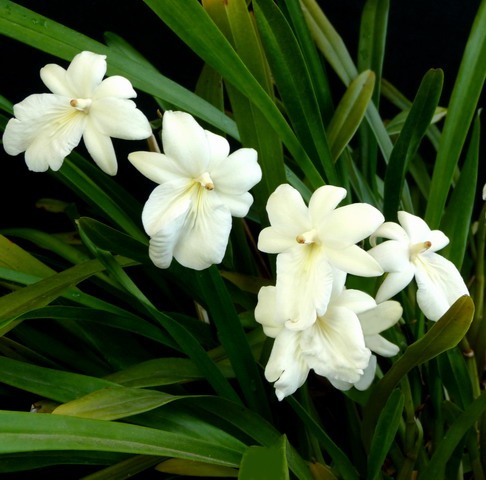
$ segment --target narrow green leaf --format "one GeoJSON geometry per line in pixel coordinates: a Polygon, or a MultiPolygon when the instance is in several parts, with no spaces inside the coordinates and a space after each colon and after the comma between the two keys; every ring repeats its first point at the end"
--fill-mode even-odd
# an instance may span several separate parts
{"type": "MultiPolygon", "coordinates": [[[[127,454],[114,452],[91,452],[57,451],[53,450],[48,452],[32,452],[5,454],[0,455],[0,474],[29,471],[30,474],[37,469],[53,466],[66,465],[73,465],[73,471],[79,470],[74,465],[98,465],[103,466],[123,461],[127,456],[127,454]]],[[[113,480],[113,476],[108,479],[113,480]]]]}
{"type": "Polygon", "coordinates": [[[441,230],[450,238],[450,243],[443,249],[442,254],[456,265],[460,271],[467,247],[474,207],[477,199],[475,187],[477,183],[480,151],[481,124],[480,117],[480,112],[478,112],[474,124],[469,146],[464,164],[458,181],[447,206],[446,213],[441,224],[441,230]]]}
{"type": "Polygon", "coordinates": [[[95,274],[104,270],[104,266],[98,260],[90,260],[74,266],[62,272],[50,276],[38,282],[6,295],[0,298],[0,326],[4,326],[14,320],[19,316],[27,311],[45,306],[60,296],[70,287],[77,284],[95,274]]]}
{"type": "Polygon", "coordinates": [[[134,301],[142,306],[152,318],[158,322],[172,337],[180,347],[198,366],[207,380],[220,395],[238,402],[241,401],[232,387],[210,358],[195,336],[182,324],[178,322],[171,317],[159,311],[120,266],[109,252],[97,246],[89,236],[88,232],[80,225],[80,236],[87,247],[106,267],[113,277],[134,301]]]}
{"type": "Polygon", "coordinates": [[[371,444],[370,451],[368,457],[368,472],[367,476],[368,480],[373,480],[379,477],[380,472],[387,456],[399,426],[402,416],[402,412],[404,405],[404,397],[401,391],[396,388],[389,397],[378,419],[371,444]]]}
{"type": "Polygon", "coordinates": [[[446,464],[451,457],[456,447],[469,430],[486,411],[486,394],[483,392],[481,396],[476,399],[465,411],[458,416],[448,430],[446,434],[435,450],[430,461],[423,470],[419,474],[419,480],[440,480],[444,478],[446,464]]]}
{"type": "Polygon", "coordinates": [[[334,168],[321,114],[308,69],[302,51],[290,26],[275,2],[267,0],[255,0],[253,4],[257,23],[277,87],[292,125],[300,141],[307,151],[315,166],[324,172],[328,183],[339,184],[336,172],[334,168]]]}
{"type": "Polygon", "coordinates": [[[335,163],[356,132],[365,114],[373,93],[375,82],[375,75],[371,70],[366,70],[356,77],[350,84],[339,103],[328,127],[328,139],[332,154],[332,158],[335,163]]]}
{"type": "MultiPolygon", "coordinates": [[[[302,9],[312,35],[318,48],[333,68],[346,87],[358,75],[358,71],[341,37],[327,18],[322,10],[316,0],[301,0],[302,9]]],[[[366,113],[366,118],[369,125],[374,134],[379,147],[386,162],[387,163],[393,146],[382,120],[375,105],[371,102],[366,113]]]]}
{"type": "MultiPolygon", "coordinates": [[[[248,95],[242,92],[226,79],[224,83],[230,101],[233,117],[237,123],[242,143],[257,150],[259,162],[262,169],[262,180],[254,187],[255,199],[255,207],[260,221],[265,222],[266,215],[265,208],[268,197],[280,184],[285,182],[285,177],[282,142],[277,133],[258,107],[251,100],[248,95]]],[[[237,0],[230,2],[217,2],[209,0],[201,2],[211,18],[233,47],[238,56],[258,82],[267,95],[274,101],[274,87],[267,62],[255,24],[254,17],[250,15],[247,4],[245,0],[237,0]]]]}
{"type": "Polygon", "coordinates": [[[61,403],[70,401],[97,390],[117,386],[117,384],[109,381],[89,376],[42,367],[1,356],[0,357],[0,381],[6,384],[61,403]]]}
{"type": "Polygon", "coordinates": [[[344,480],[356,480],[359,478],[357,470],[345,453],[334,442],[330,437],[302,406],[293,396],[286,397],[286,400],[295,411],[303,423],[309,431],[317,440],[325,451],[329,454],[333,461],[335,470],[338,471],[341,476],[344,480]]]}
{"type": "Polygon", "coordinates": [[[162,406],[166,404],[184,397],[171,395],[158,391],[126,387],[122,386],[112,386],[106,388],[100,389],[81,397],[60,405],[53,410],[52,414],[63,415],[104,420],[114,420],[143,413],[162,406]]]}
{"type": "Polygon", "coordinates": [[[426,211],[425,219],[431,229],[438,228],[441,221],[455,170],[465,142],[477,105],[479,97],[482,92],[486,74],[486,27],[486,0],[482,0],[472,26],[452,93],[436,160],[434,166],[430,195],[426,211]]]}
{"type": "MultiPolygon", "coordinates": [[[[248,69],[224,36],[201,6],[197,0],[187,0],[183,3],[177,0],[145,0],[148,6],[196,53],[216,70],[221,73],[224,78],[253,102],[262,113],[275,130],[307,177],[314,189],[322,185],[322,180],[301,144],[273,100],[267,93],[248,69]]],[[[282,169],[283,165],[276,165],[276,169],[282,169]]]]}
{"type": "Polygon", "coordinates": [[[210,438],[201,439],[162,430],[121,423],[56,415],[39,415],[25,413],[2,411],[0,415],[0,423],[2,427],[0,434],[0,454],[18,452],[30,452],[56,450],[87,450],[121,452],[133,454],[154,455],[189,459],[212,464],[236,467],[240,464],[243,447],[237,450],[213,443],[210,438]]]}
{"type": "Polygon", "coordinates": [[[158,464],[155,469],[161,472],[182,476],[196,477],[217,478],[223,477],[226,478],[234,478],[238,477],[238,471],[233,468],[215,465],[209,465],[205,463],[182,459],[177,459],[175,458],[166,460],[158,464]]]}
{"type": "Polygon", "coordinates": [[[440,97],[443,81],[443,72],[439,70],[431,70],[424,76],[404,125],[392,151],[385,176],[384,209],[385,218],[389,221],[396,221],[397,212],[400,208],[400,199],[408,166],[415,155],[426,132],[431,122],[440,97]]]}
{"type": "Polygon", "coordinates": [[[208,269],[194,273],[203,294],[204,302],[203,306],[207,309],[208,313],[218,332],[218,336],[227,354],[249,407],[259,413],[265,418],[271,418],[269,406],[262,379],[261,371],[254,358],[234,305],[221,276],[217,268],[213,266],[208,269]]]}
{"type": "Polygon", "coordinates": [[[91,474],[84,476],[82,480],[112,480],[120,478],[127,478],[137,474],[157,465],[164,457],[145,455],[137,455],[135,456],[131,456],[118,462],[110,462],[110,466],[91,474]]]}
{"type": "Polygon", "coordinates": [[[393,389],[398,383],[412,368],[425,362],[445,351],[456,346],[466,333],[472,321],[474,313],[474,305],[472,299],[466,295],[459,298],[450,308],[430,329],[426,334],[406,349],[404,353],[393,365],[390,369],[374,388],[368,401],[363,422],[363,437],[366,443],[370,442],[377,418],[393,389]]]}
{"type": "Polygon", "coordinates": [[[200,370],[191,359],[166,357],[158,359],[152,359],[104,377],[110,381],[129,387],[148,387],[168,385],[178,383],[183,383],[194,380],[203,380],[204,378],[200,370]]]}
{"type": "Polygon", "coordinates": [[[272,446],[264,447],[256,446],[252,446],[247,449],[243,456],[238,477],[241,480],[266,480],[270,478],[285,480],[290,479],[286,456],[286,437],[282,436],[278,443],[272,446]]]}

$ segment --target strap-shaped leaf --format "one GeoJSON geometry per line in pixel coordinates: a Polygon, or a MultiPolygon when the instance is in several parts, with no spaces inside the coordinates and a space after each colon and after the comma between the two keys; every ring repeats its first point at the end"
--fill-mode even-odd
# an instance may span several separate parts
{"type": "Polygon", "coordinates": [[[389,221],[396,221],[396,218],[406,174],[409,163],[415,155],[434,115],[441,93],[443,81],[443,72],[439,70],[430,70],[425,76],[422,81],[404,125],[392,151],[386,173],[385,178],[384,203],[384,216],[389,221]]]}
{"type": "Polygon", "coordinates": [[[472,299],[466,295],[459,298],[450,308],[430,329],[425,335],[407,348],[402,356],[397,360],[386,374],[374,388],[367,404],[363,424],[363,435],[366,445],[370,442],[377,418],[393,389],[398,383],[412,368],[425,362],[445,351],[456,346],[466,333],[472,321],[474,313],[474,305],[472,299]]]}
{"type": "Polygon", "coordinates": [[[482,92],[486,76],[486,19],[486,0],[482,0],[472,26],[448,107],[448,113],[446,118],[432,177],[431,189],[425,217],[429,226],[433,229],[438,227],[442,219],[448,194],[452,184],[453,175],[465,143],[466,138],[477,107],[478,100],[482,92]]]}
{"type": "Polygon", "coordinates": [[[371,70],[366,70],[356,77],[350,84],[339,103],[328,127],[328,138],[333,160],[335,162],[353,137],[365,115],[366,111],[374,90],[375,80],[375,75],[371,70]]]}

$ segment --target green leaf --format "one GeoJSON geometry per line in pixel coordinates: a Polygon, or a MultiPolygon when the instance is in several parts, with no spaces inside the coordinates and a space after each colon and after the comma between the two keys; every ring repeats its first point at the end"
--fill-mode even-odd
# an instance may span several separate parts
{"type": "Polygon", "coordinates": [[[290,479],[286,456],[286,437],[282,436],[278,443],[272,446],[266,447],[252,446],[247,449],[243,456],[238,477],[241,480],[266,480],[270,478],[285,480],[290,479]]]}
{"type": "Polygon", "coordinates": [[[203,306],[207,309],[208,313],[218,332],[218,336],[229,358],[236,377],[239,382],[248,405],[265,418],[271,417],[267,398],[262,379],[261,371],[254,358],[244,331],[233,303],[217,267],[213,266],[208,269],[194,273],[203,294],[204,302],[203,306]]]}
{"type": "Polygon", "coordinates": [[[484,26],[486,22],[486,0],[482,0],[472,26],[452,93],[450,101],[432,177],[431,189],[426,211],[425,219],[431,229],[437,228],[441,221],[455,170],[465,142],[483,87],[486,76],[486,30],[484,26]]]}
{"type": "MultiPolygon", "coordinates": [[[[6,295],[0,298],[0,327],[4,327],[22,314],[36,308],[44,307],[60,296],[70,287],[77,284],[95,274],[104,270],[104,266],[97,260],[90,260],[74,266],[62,272],[54,274],[33,284],[6,295]]],[[[120,260],[124,264],[129,263],[125,260],[120,260]]]]}
{"type": "Polygon", "coordinates": [[[400,390],[395,389],[389,397],[380,415],[374,432],[368,457],[368,470],[367,479],[373,480],[379,477],[380,472],[398,429],[402,416],[402,412],[404,405],[404,397],[400,390]]]}
{"type": "Polygon", "coordinates": [[[316,439],[332,459],[334,468],[341,476],[345,480],[356,480],[359,478],[357,470],[345,453],[331,438],[311,416],[293,396],[290,396],[285,399],[295,411],[303,423],[309,431],[316,439]]]}
{"type": "Polygon", "coordinates": [[[305,147],[315,166],[324,172],[328,183],[339,184],[337,173],[334,168],[318,103],[305,59],[293,31],[275,2],[267,0],[255,0],[253,4],[256,19],[263,43],[276,85],[292,125],[300,141],[305,147]]]}
{"type": "Polygon", "coordinates": [[[385,218],[389,221],[396,221],[397,212],[400,208],[400,199],[405,181],[405,177],[409,164],[417,152],[421,142],[431,122],[440,97],[443,81],[443,72],[439,70],[431,70],[424,76],[404,125],[392,151],[385,176],[384,211],[385,218]]]}
{"type": "Polygon", "coordinates": [[[328,139],[332,154],[332,158],[335,163],[356,132],[365,114],[373,93],[375,82],[375,75],[371,70],[366,70],[356,77],[350,84],[339,103],[328,127],[328,139]]]}
{"type": "Polygon", "coordinates": [[[454,263],[460,271],[466,252],[473,213],[477,198],[475,186],[477,182],[480,151],[480,139],[481,129],[480,112],[478,112],[474,124],[469,146],[466,157],[459,179],[453,192],[446,210],[446,213],[441,224],[441,228],[451,241],[442,251],[442,255],[454,263]]]}
{"type": "Polygon", "coordinates": [[[474,305],[472,299],[466,295],[459,298],[450,308],[430,329],[425,335],[407,348],[404,353],[393,365],[381,380],[374,387],[366,407],[363,423],[363,437],[366,443],[370,442],[377,418],[393,389],[398,383],[412,368],[425,362],[445,351],[456,346],[466,333],[472,321],[474,313],[474,305]]]}
{"type": "Polygon", "coordinates": [[[201,461],[205,463],[235,467],[239,465],[243,451],[243,445],[240,449],[228,448],[219,443],[215,444],[208,438],[203,439],[161,430],[133,425],[57,415],[47,415],[2,411],[0,417],[2,428],[0,432],[0,453],[29,452],[57,450],[89,450],[175,457],[201,461]]]}
{"type": "MultiPolygon", "coordinates": [[[[178,383],[183,383],[195,380],[202,380],[204,378],[200,370],[191,359],[167,357],[158,359],[152,359],[142,363],[134,365],[128,368],[104,377],[108,380],[129,387],[148,387],[168,385],[178,383]]],[[[231,371],[226,372],[229,375],[231,371]]]]}
{"type": "MultiPolygon", "coordinates": [[[[255,208],[261,221],[266,218],[265,206],[269,196],[285,179],[282,142],[277,133],[258,107],[243,93],[225,78],[224,85],[230,101],[233,117],[237,123],[242,143],[257,150],[259,163],[262,169],[262,180],[254,187],[255,199],[255,208]]],[[[255,24],[254,17],[250,15],[245,0],[235,0],[227,3],[204,0],[202,3],[206,11],[234,49],[238,56],[258,82],[267,95],[274,101],[274,89],[268,65],[255,24]]]]}
{"type": "Polygon", "coordinates": [[[437,446],[429,462],[418,476],[419,480],[440,480],[444,478],[446,464],[453,454],[454,450],[461,440],[468,432],[468,431],[486,411],[486,394],[483,392],[475,401],[468,406],[466,410],[459,415],[451,425],[443,439],[437,446]]]}
{"type": "MultiPolygon", "coordinates": [[[[191,49],[216,70],[221,73],[224,78],[248,98],[262,113],[286,146],[302,170],[307,175],[309,183],[315,188],[322,186],[322,180],[309,158],[306,152],[275,103],[252,74],[224,36],[201,6],[197,0],[187,0],[183,3],[177,0],[144,0],[147,4],[191,49]]],[[[284,166],[277,164],[278,172],[284,166]]]]}
{"type": "Polygon", "coordinates": [[[117,386],[117,384],[112,382],[94,377],[37,366],[29,363],[20,362],[6,357],[0,356],[0,381],[4,383],[15,387],[58,402],[68,402],[75,399],[97,390],[117,386]]]}
{"type": "Polygon", "coordinates": [[[161,472],[182,476],[197,477],[218,478],[222,477],[227,478],[234,478],[238,477],[238,471],[232,468],[222,466],[205,464],[205,463],[182,459],[177,459],[175,458],[166,460],[158,464],[155,469],[161,472]]]}
{"type": "Polygon", "coordinates": [[[112,386],[97,390],[86,395],[70,401],[59,406],[53,410],[52,414],[72,416],[104,420],[114,420],[139,414],[162,406],[166,404],[184,397],[171,395],[161,392],[151,390],[131,388],[120,386],[112,386]]]}

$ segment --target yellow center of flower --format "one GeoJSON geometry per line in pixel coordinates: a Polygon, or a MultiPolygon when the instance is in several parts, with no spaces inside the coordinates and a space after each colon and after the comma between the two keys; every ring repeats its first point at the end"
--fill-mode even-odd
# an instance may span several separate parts
{"type": "Polygon", "coordinates": [[[92,103],[92,99],[72,99],[69,104],[77,110],[87,113],[92,103]]]}
{"type": "Polygon", "coordinates": [[[194,180],[202,185],[201,186],[207,190],[211,190],[210,191],[214,189],[214,184],[209,174],[209,172],[205,172],[197,178],[194,180]]]}
{"type": "Polygon", "coordinates": [[[296,239],[297,243],[305,245],[314,244],[317,240],[317,234],[314,228],[312,230],[305,232],[301,234],[297,235],[296,239]]]}
{"type": "Polygon", "coordinates": [[[420,242],[411,246],[410,249],[410,253],[411,257],[413,257],[421,253],[422,253],[431,248],[432,244],[429,240],[424,242],[420,242]]]}

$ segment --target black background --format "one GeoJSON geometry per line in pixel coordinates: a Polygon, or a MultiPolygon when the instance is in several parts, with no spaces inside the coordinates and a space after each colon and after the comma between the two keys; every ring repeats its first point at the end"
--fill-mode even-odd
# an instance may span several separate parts
{"type": "MultiPolygon", "coordinates": [[[[443,68],[445,76],[442,104],[447,104],[470,28],[479,4],[479,0],[392,0],[388,28],[387,49],[383,75],[412,99],[423,76],[431,68],[443,68]]],[[[104,31],[112,31],[123,37],[150,60],[164,75],[190,89],[194,88],[202,63],[156,16],[142,1],[82,0],[18,0],[18,3],[102,42],[104,31]]],[[[11,158],[0,147],[0,229],[17,226],[28,226],[50,230],[66,228],[63,222],[53,221],[53,215],[34,208],[38,197],[52,197],[72,201],[74,195],[50,175],[29,172],[21,155],[11,158]]],[[[48,91],[39,78],[40,67],[52,62],[67,66],[65,62],[3,36],[0,39],[0,60],[3,67],[0,73],[0,93],[15,104],[30,94],[48,91]]],[[[321,0],[321,5],[335,27],[340,33],[354,58],[357,44],[360,16],[365,0],[321,0]]],[[[128,162],[123,162],[124,149],[134,150],[132,142],[115,141],[119,160],[120,175],[127,174],[128,162]]],[[[153,118],[156,106],[141,94],[136,102],[149,118],[153,118]]],[[[139,196],[143,200],[153,187],[140,180],[134,182],[133,188],[143,190],[139,196]]],[[[484,107],[484,95],[481,102],[484,107]]]]}

